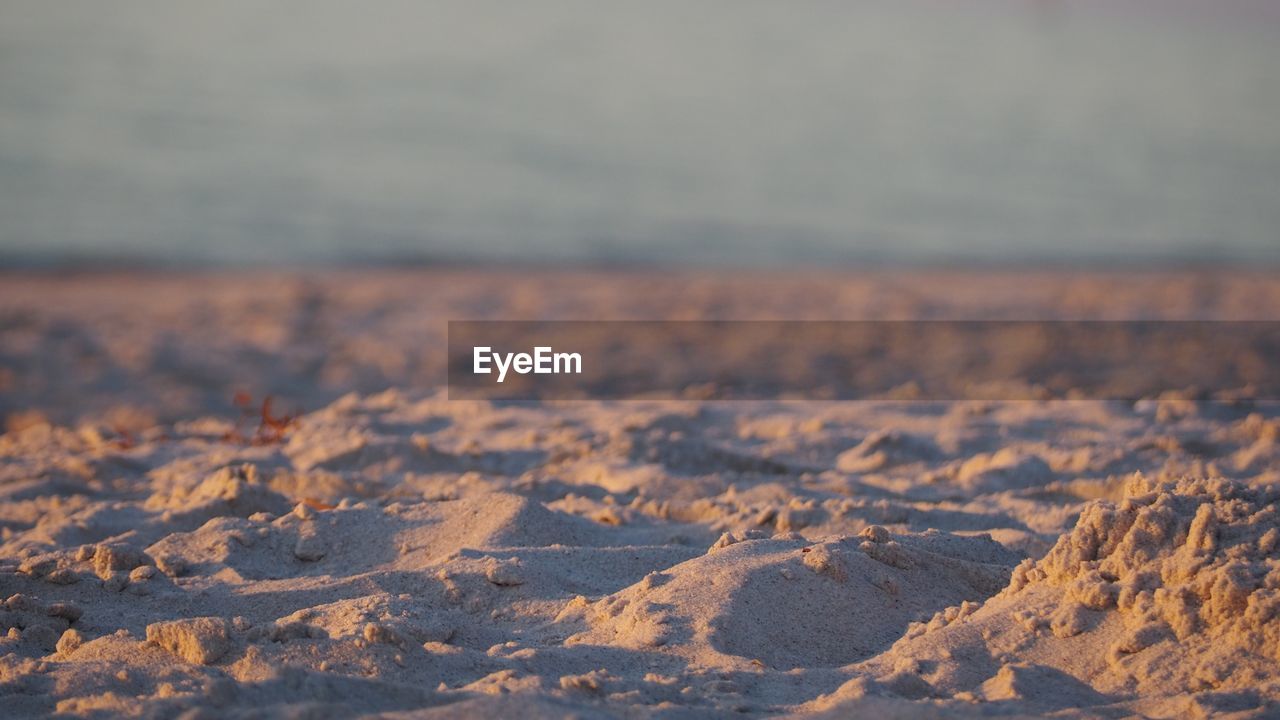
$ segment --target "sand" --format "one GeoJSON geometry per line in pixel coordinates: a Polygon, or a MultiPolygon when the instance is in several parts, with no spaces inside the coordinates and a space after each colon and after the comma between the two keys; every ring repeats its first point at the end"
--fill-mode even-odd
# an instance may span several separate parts
{"type": "Polygon", "coordinates": [[[1280,283],[1261,275],[1223,274],[680,276],[638,273],[488,273],[455,271],[388,274],[8,278],[0,292],[0,397],[10,428],[0,439],[0,698],[7,716],[608,717],[861,716],[1274,717],[1280,705],[1280,407],[1246,399],[1203,403],[1178,392],[1137,402],[579,402],[515,404],[449,400],[441,385],[443,319],[496,317],[740,318],[991,317],[1275,317],[1280,283]],[[235,393],[278,396],[269,426],[239,416],[235,393]]]}

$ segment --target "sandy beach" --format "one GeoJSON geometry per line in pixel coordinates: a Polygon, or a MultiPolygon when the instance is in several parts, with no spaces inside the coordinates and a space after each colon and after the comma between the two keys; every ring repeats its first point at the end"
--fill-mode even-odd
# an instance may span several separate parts
{"type": "Polygon", "coordinates": [[[0,717],[164,720],[409,718],[1185,718],[1280,719],[1280,14],[1275,0],[872,0],[787,3],[547,0],[538,3],[118,0],[3,4],[0,41],[0,717]]]}
{"type": "Polygon", "coordinates": [[[277,717],[635,717],[848,716],[1273,717],[1280,709],[1280,407],[1244,396],[1211,401],[1181,392],[1129,401],[928,402],[702,401],[511,403],[449,400],[442,380],[447,319],[1273,319],[1280,308],[1280,281],[1252,273],[700,273],[423,270],[316,273],[13,275],[0,282],[0,403],[8,428],[0,440],[0,700],[8,716],[277,717]]]}

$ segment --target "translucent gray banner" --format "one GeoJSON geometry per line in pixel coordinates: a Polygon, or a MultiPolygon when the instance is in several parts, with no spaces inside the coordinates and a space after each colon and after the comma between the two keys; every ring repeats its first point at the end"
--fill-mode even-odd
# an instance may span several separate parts
{"type": "Polygon", "coordinates": [[[1136,400],[1173,391],[1198,400],[1280,400],[1280,323],[1253,321],[639,321],[455,321],[449,323],[449,398],[456,399],[551,400],[570,399],[889,399],[935,401],[964,399],[1021,400],[1062,398],[1136,400]]]}

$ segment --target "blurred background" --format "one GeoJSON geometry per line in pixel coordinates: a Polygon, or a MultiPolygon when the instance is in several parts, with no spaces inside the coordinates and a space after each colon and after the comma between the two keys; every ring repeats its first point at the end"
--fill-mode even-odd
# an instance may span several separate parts
{"type": "Polygon", "coordinates": [[[0,2],[0,266],[13,268],[66,265],[293,266],[431,262],[738,266],[913,264],[1280,264],[1280,4],[1267,0],[892,0],[864,2],[376,2],[0,2]]]}

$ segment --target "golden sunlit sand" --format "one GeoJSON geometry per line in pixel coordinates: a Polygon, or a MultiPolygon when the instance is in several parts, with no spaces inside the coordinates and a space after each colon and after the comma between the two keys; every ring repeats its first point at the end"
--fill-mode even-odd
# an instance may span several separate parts
{"type": "Polygon", "coordinates": [[[0,283],[0,403],[10,430],[0,438],[0,699],[6,715],[194,717],[728,716],[772,714],[899,717],[1032,716],[1265,717],[1280,712],[1280,418],[1276,405],[1241,397],[1202,403],[1192,392],[1121,401],[926,402],[582,402],[523,404],[449,400],[443,385],[445,320],[494,318],[727,319],[1118,318],[1270,319],[1280,307],[1280,281],[1251,273],[1022,273],[748,274],[441,271],[19,277],[0,283]]]}

